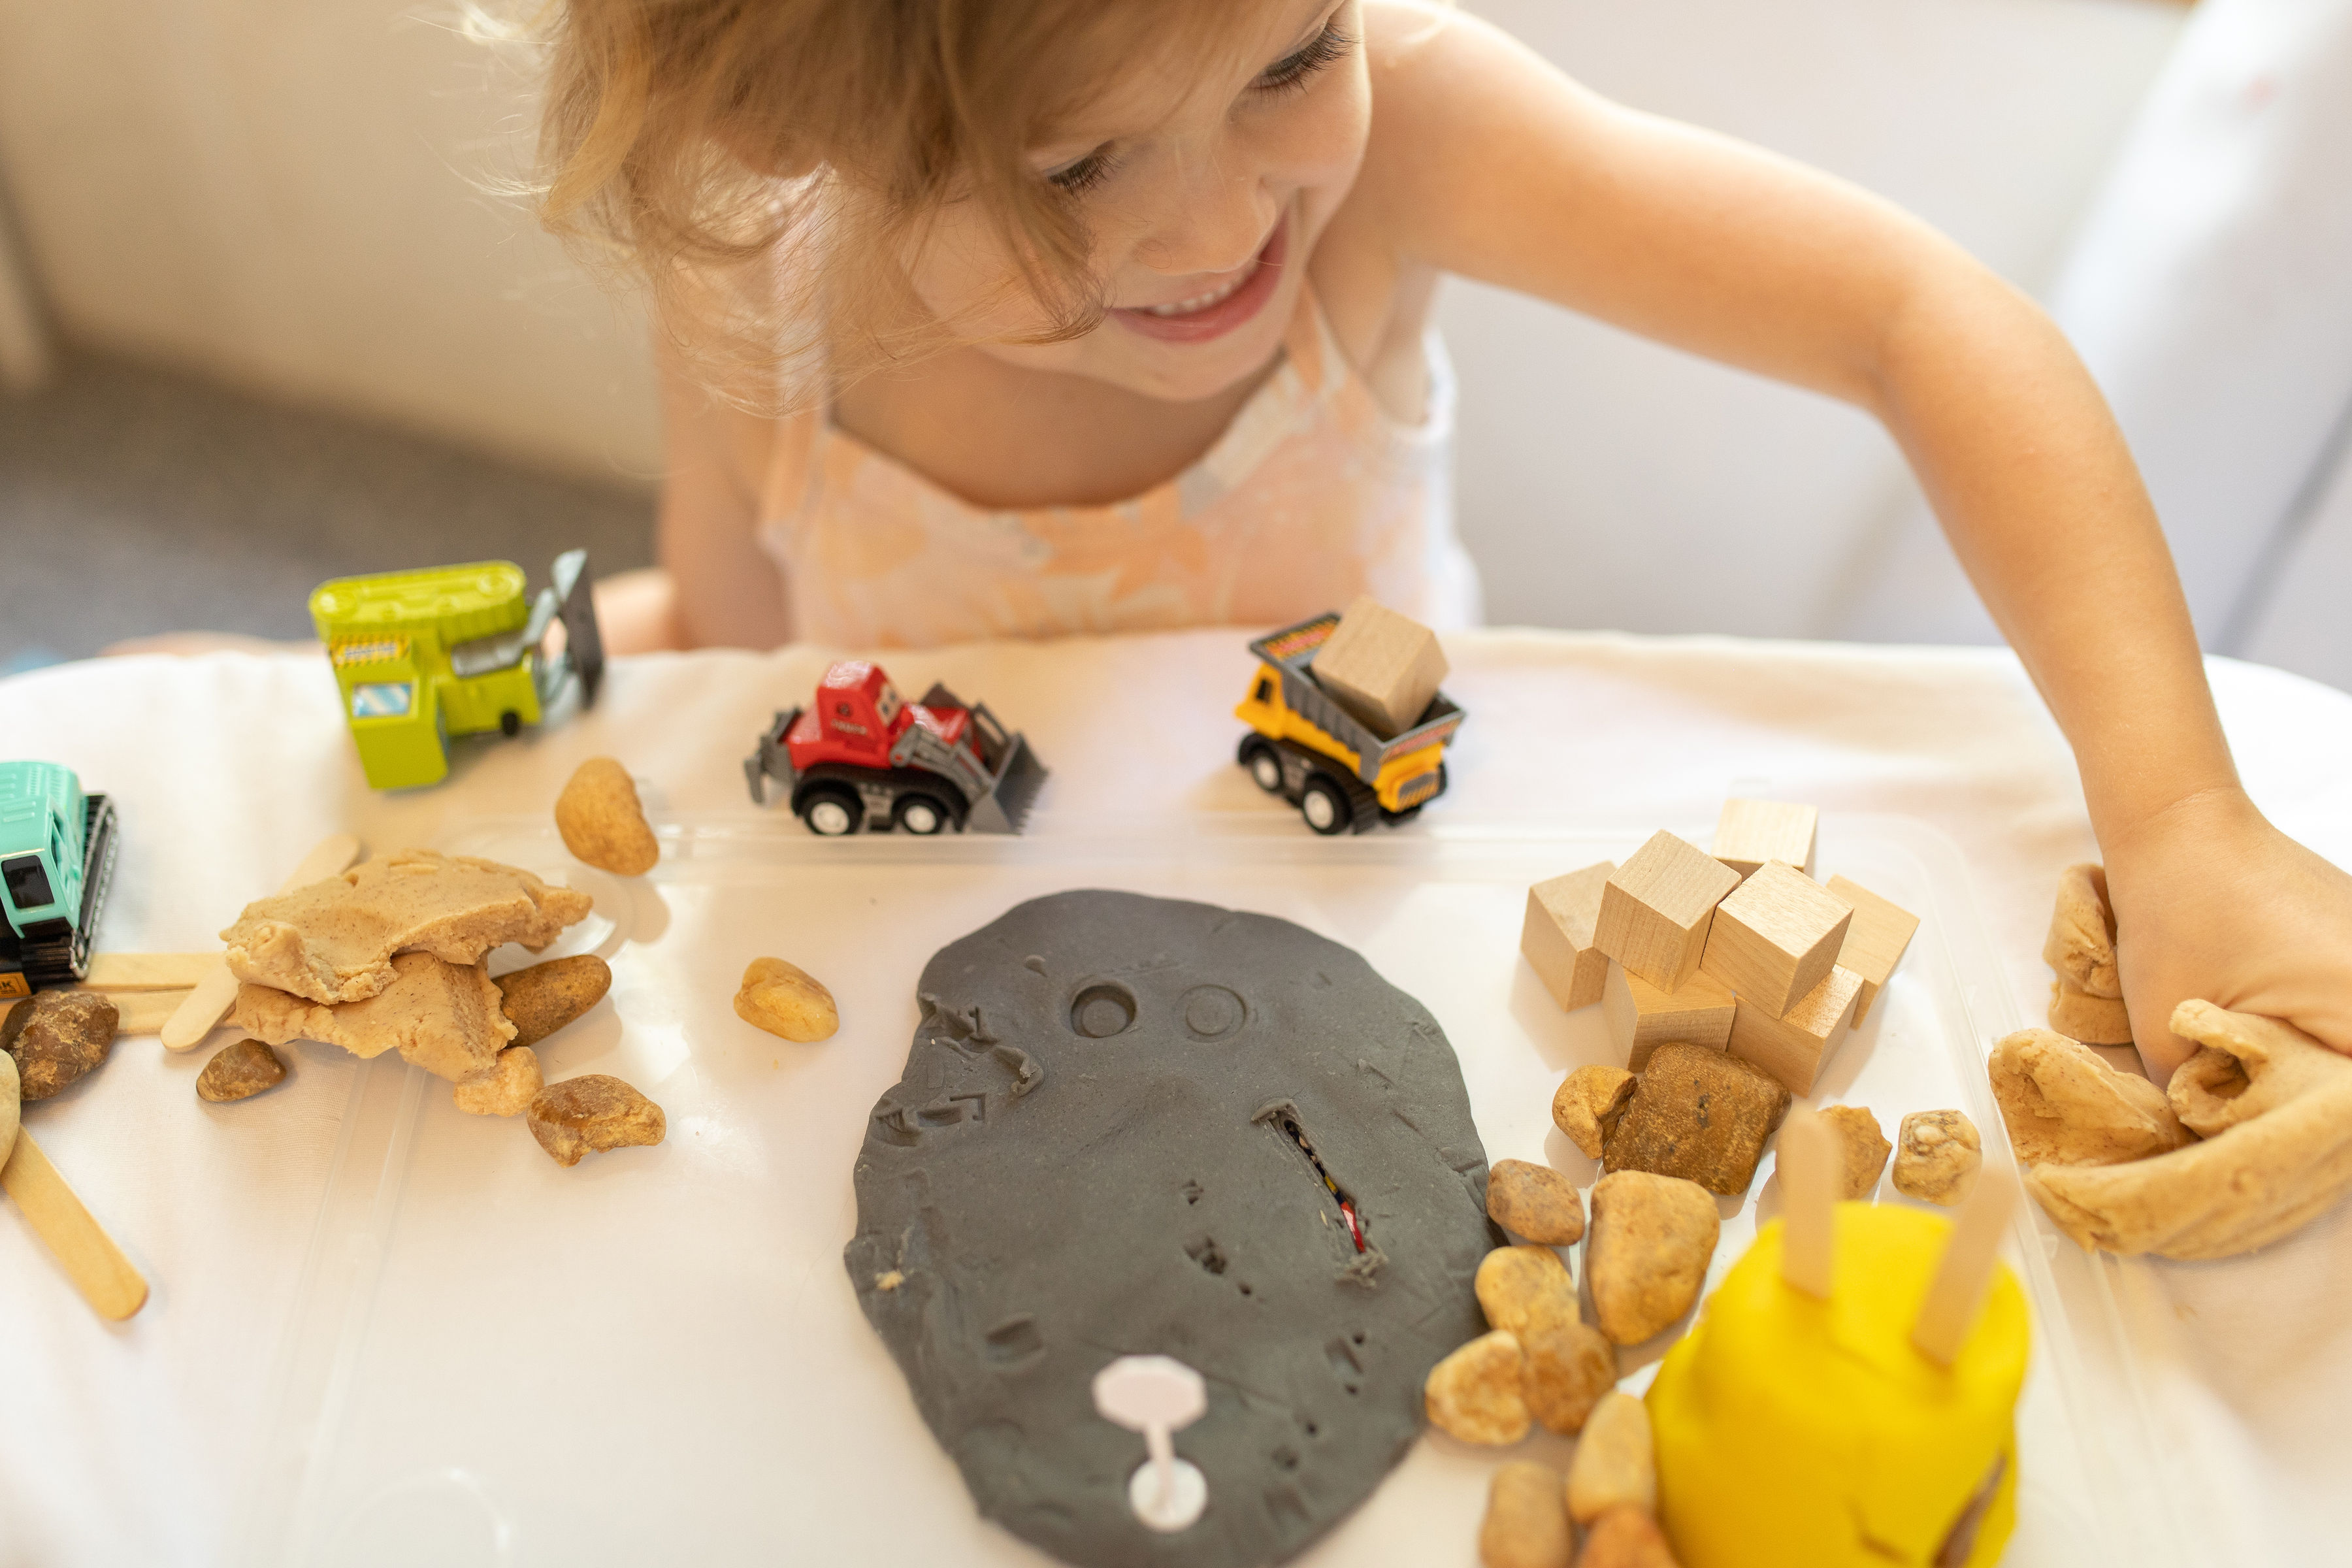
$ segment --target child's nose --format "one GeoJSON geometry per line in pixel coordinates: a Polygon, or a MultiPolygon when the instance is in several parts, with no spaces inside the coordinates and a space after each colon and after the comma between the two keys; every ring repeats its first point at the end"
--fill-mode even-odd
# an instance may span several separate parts
{"type": "Polygon", "coordinates": [[[1280,204],[1259,178],[1230,172],[1204,171],[1202,178],[1189,182],[1182,200],[1174,205],[1163,224],[1136,249],[1137,260],[1152,270],[1170,276],[1227,274],[1247,266],[1265,245],[1280,215],[1280,204]]]}

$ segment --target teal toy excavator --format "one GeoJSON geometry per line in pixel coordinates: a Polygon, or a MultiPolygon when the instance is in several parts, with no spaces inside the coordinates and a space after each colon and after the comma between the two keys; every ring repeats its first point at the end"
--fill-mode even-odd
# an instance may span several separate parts
{"type": "Polygon", "coordinates": [[[116,848],[114,806],[105,795],[86,795],[74,772],[55,763],[21,761],[0,763],[0,999],[26,996],[37,989],[70,984],[87,976],[93,932],[110,884],[116,848]]]}

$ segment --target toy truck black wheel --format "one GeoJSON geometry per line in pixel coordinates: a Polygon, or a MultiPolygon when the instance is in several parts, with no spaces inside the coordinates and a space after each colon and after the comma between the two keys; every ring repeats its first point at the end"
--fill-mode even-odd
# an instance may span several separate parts
{"type": "Polygon", "coordinates": [[[820,784],[806,791],[797,804],[796,812],[810,831],[823,837],[842,837],[856,833],[863,821],[864,806],[855,791],[843,784],[820,784]]]}
{"type": "Polygon", "coordinates": [[[1302,816],[1309,826],[1319,835],[1331,836],[1346,832],[1351,824],[1352,809],[1345,789],[1327,777],[1317,775],[1307,780],[1299,804],[1302,816]]]}
{"type": "Polygon", "coordinates": [[[1269,794],[1281,795],[1285,789],[1281,759],[1271,743],[1254,736],[1244,741],[1241,749],[1240,761],[1258,787],[1269,794]]]}
{"type": "Polygon", "coordinates": [[[953,826],[953,817],[945,804],[929,795],[919,792],[909,792],[898,797],[893,807],[893,821],[898,830],[917,836],[935,836],[953,826]]]}
{"type": "Polygon", "coordinates": [[[499,719],[499,730],[506,738],[512,738],[519,734],[521,727],[521,720],[519,712],[513,710],[507,710],[501,712],[499,719]]]}

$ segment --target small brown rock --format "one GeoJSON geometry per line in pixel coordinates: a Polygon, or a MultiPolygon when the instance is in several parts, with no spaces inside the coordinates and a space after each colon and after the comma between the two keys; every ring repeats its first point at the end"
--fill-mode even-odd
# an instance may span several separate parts
{"type": "Polygon", "coordinates": [[[625,1082],[609,1075],[591,1074],[546,1087],[528,1103],[527,1121],[533,1137],[560,1165],[573,1166],[589,1152],[663,1142],[667,1122],[660,1108],[625,1082]]]}
{"type": "Polygon", "coordinates": [[[1546,1465],[1517,1460],[1501,1466],[1490,1483],[1489,1501],[1479,1533],[1479,1560],[1484,1568],[1571,1568],[1571,1542],[1561,1475],[1546,1465]]]}
{"type": "Polygon", "coordinates": [[[1588,1158],[1601,1158],[1605,1138],[1614,1129],[1636,1086],[1633,1073],[1612,1066],[1588,1065],[1572,1070],[1555,1093],[1551,1112],[1556,1125],[1588,1158]]]}
{"type": "Polygon", "coordinates": [[[1524,1361],[1523,1393],[1533,1416],[1549,1431],[1565,1436],[1581,1430],[1596,1401],[1614,1385],[1617,1376],[1614,1350],[1596,1329],[1580,1322],[1537,1328],[1520,1335],[1524,1361]]]}
{"type": "Polygon", "coordinates": [[[555,821],[568,850],[582,861],[621,876],[635,877],[650,870],[659,860],[659,843],[646,821],[632,778],[616,759],[597,756],[581,763],[561,793],[554,807],[555,821]]]}
{"type": "Polygon", "coordinates": [[[1715,1193],[1736,1197],[1748,1191],[1766,1142],[1791,1103],[1789,1090],[1769,1074],[1723,1050],[1678,1043],[1658,1046],[1645,1065],[1629,1106],[1603,1147],[1606,1172],[1633,1171],[1687,1179],[1715,1193]]]}
{"type": "Polygon", "coordinates": [[[17,1003],[0,1027],[0,1043],[15,1059],[20,1079],[23,1102],[42,1100],[59,1092],[106,1061],[120,1021],[117,1007],[101,994],[47,990],[17,1003]]]}
{"type": "Polygon", "coordinates": [[[805,1043],[824,1040],[838,1028],[838,1009],[829,990],[804,971],[783,960],[764,957],[754,960],[747,968],[733,1005],[739,1016],[762,1029],[792,1041],[805,1043]]]}
{"type": "Polygon", "coordinates": [[[196,1080],[196,1092],[201,1100],[216,1103],[235,1101],[257,1095],[284,1080],[287,1068],[266,1043],[247,1037],[224,1047],[209,1059],[196,1080]]]}
{"type": "Polygon", "coordinates": [[[1622,1506],[1604,1512],[1588,1528],[1583,1553],[1577,1568],[1679,1568],[1661,1529],[1646,1511],[1631,1506],[1622,1506]]]}
{"type": "Polygon", "coordinates": [[[1874,1193],[1892,1149],[1872,1112],[1864,1107],[1842,1105],[1826,1108],[1819,1114],[1833,1131],[1840,1152],[1840,1184],[1837,1196],[1844,1201],[1864,1201],[1874,1193]]]}
{"type": "Polygon", "coordinates": [[[591,953],[541,963],[509,973],[494,981],[501,995],[500,1011],[517,1028],[512,1047],[533,1047],[594,1007],[609,991],[612,976],[606,961],[591,953]]]}
{"type": "Polygon", "coordinates": [[[1516,1336],[1499,1329],[1465,1343],[1436,1364],[1425,1383],[1425,1411],[1432,1424],[1462,1441],[1490,1446],[1508,1446],[1525,1437],[1531,1421],[1522,1393],[1522,1354],[1516,1336]]]}
{"type": "Polygon", "coordinates": [[[457,1110],[471,1114],[505,1117],[524,1113],[543,1088],[542,1073],[535,1052],[528,1046],[513,1046],[501,1050],[492,1068],[457,1083],[452,1091],[457,1110]]]}
{"type": "Polygon", "coordinates": [[[1532,1242],[1549,1247],[1571,1245],[1582,1237],[1586,1219],[1580,1196],[1573,1184],[1550,1168],[1516,1160],[1502,1160],[1493,1165],[1487,1183],[1487,1212],[1496,1223],[1532,1242]]]}
{"type": "Polygon", "coordinates": [[[1571,1463],[1566,1484],[1568,1510],[1576,1523],[1588,1525],[1613,1508],[1629,1507],[1646,1516],[1654,1514],[1657,1482],[1649,1418],[1642,1399],[1614,1390],[1598,1400],[1580,1435],[1571,1463]]]}
{"type": "Polygon", "coordinates": [[[1714,1199],[1700,1185],[1684,1179],[1638,1172],[1623,1172],[1604,1176],[1593,1188],[1586,1266],[1601,1331],[1616,1345],[1644,1342],[1682,1317],[1696,1300],[1720,1233],[1720,1217],[1714,1199]]]}
{"type": "Polygon", "coordinates": [[[1567,1266],[1549,1247],[1525,1245],[1492,1249],[1481,1262],[1475,1276],[1474,1289],[1490,1327],[1519,1334],[1533,1329],[1579,1322],[1580,1315],[1573,1279],[1567,1266]]]}
{"type": "Polygon", "coordinates": [[[1948,1206],[1963,1201],[1974,1184],[1982,1164],[1980,1137],[1969,1117],[1956,1110],[1909,1112],[1900,1123],[1892,1179],[1897,1191],[1915,1199],[1948,1206]]]}

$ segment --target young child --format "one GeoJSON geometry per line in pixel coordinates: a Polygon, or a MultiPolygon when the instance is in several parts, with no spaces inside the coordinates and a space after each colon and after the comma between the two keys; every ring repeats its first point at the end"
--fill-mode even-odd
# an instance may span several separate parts
{"type": "Polygon", "coordinates": [[[1762,153],[1600,100],[1489,26],[1445,9],[1380,0],[567,0],[557,16],[542,142],[545,218],[625,259],[650,288],[662,326],[668,466],[656,577],[611,601],[614,644],[866,645],[1295,619],[1364,592],[1441,625],[1475,615],[1475,580],[1449,523],[1446,370],[1426,331],[1434,282],[1447,271],[1519,289],[1654,338],[1854,403],[1876,415],[1909,457],[1964,563],[2074,745],[2109,876],[2134,1030],[2159,1082],[2189,1050],[2165,1025],[2184,996],[2275,1016],[2352,1050],[2352,879],[2273,829],[2240,788],[2160,528],[2100,394],[2044,316],[1947,240],[1875,198],[1762,153]]]}

